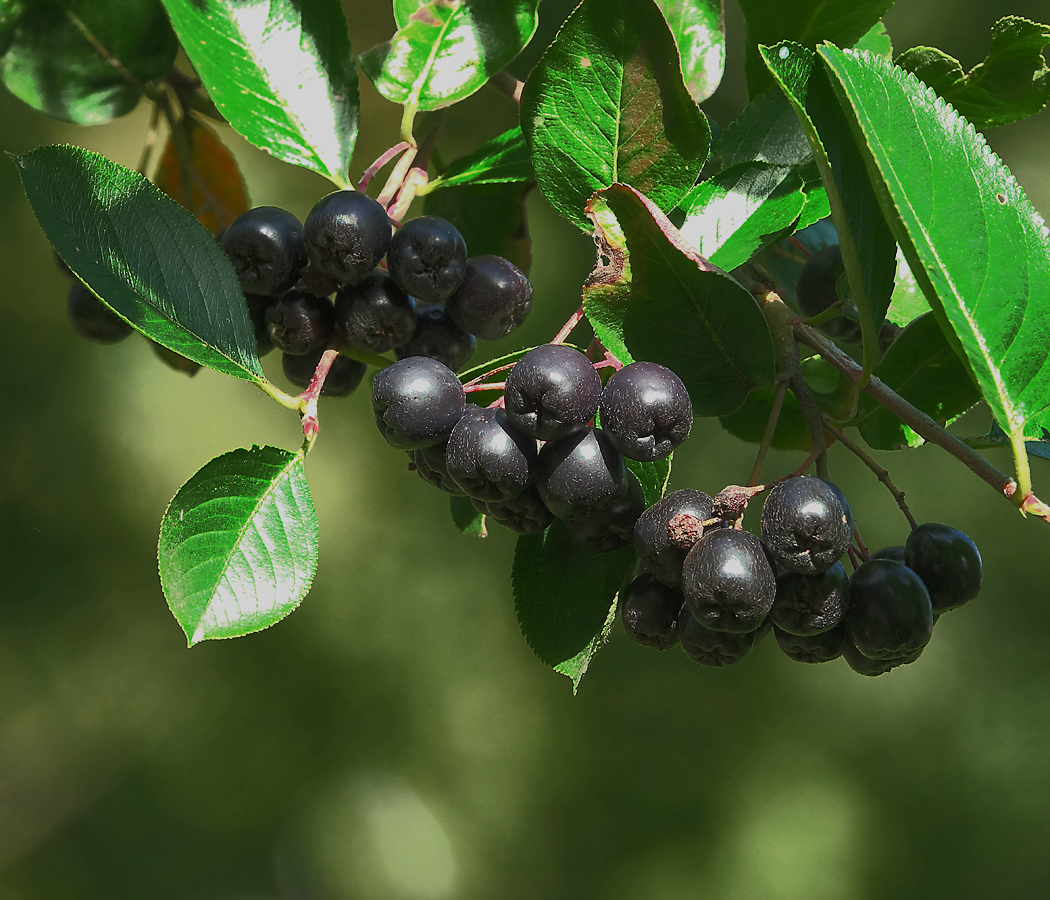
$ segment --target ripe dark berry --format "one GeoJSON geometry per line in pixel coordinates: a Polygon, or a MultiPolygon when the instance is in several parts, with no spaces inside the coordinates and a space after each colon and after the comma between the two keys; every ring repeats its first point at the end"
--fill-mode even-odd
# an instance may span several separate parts
{"type": "Polygon", "coordinates": [[[872,677],[878,676],[902,665],[906,665],[916,661],[922,653],[922,648],[913,652],[881,659],[872,659],[861,653],[853,643],[847,640],[842,653],[843,657],[852,670],[859,674],[872,677]]]}
{"type": "Polygon", "coordinates": [[[775,559],[787,568],[800,573],[813,574],[825,571],[841,558],[850,545],[852,534],[852,514],[838,489],[822,479],[810,476],[801,476],[786,480],[774,486],[764,502],[761,519],[762,539],[775,559]]]}
{"type": "Polygon", "coordinates": [[[689,614],[683,610],[684,598],[680,591],[660,583],[649,573],[643,573],[635,579],[621,596],[620,617],[625,631],[637,643],[660,650],[665,650],[679,643],[678,624],[681,616],[689,614]]]}
{"type": "Polygon", "coordinates": [[[906,563],[922,580],[929,592],[934,613],[940,613],[960,606],[975,598],[981,590],[983,575],[981,556],[974,542],[962,532],[949,526],[935,523],[924,523],[910,533],[905,548],[906,563]]]}
{"type": "Polygon", "coordinates": [[[602,388],[600,377],[589,360],[577,350],[561,344],[548,344],[534,349],[521,358],[507,376],[504,398],[507,414],[522,430],[538,440],[549,441],[566,437],[585,428],[597,410],[602,388]]]}
{"type": "Polygon", "coordinates": [[[633,540],[636,554],[649,571],[661,582],[672,587],[680,587],[682,567],[687,551],[673,545],[669,539],[668,526],[672,518],[684,514],[692,515],[702,522],[711,517],[713,501],[709,495],[700,491],[683,489],[668,495],[646,510],[636,521],[633,540]]]}
{"type": "Polygon", "coordinates": [[[410,451],[409,455],[418,474],[426,482],[454,496],[464,496],[465,492],[451,477],[448,473],[445,458],[447,442],[410,451]]]}
{"type": "Polygon", "coordinates": [[[447,440],[453,428],[465,411],[465,396],[461,385],[454,372],[438,361],[424,357],[409,357],[380,370],[373,382],[372,402],[377,426],[389,444],[399,449],[414,449],[441,443],[447,440]]]}
{"type": "Polygon", "coordinates": [[[554,521],[554,517],[544,504],[534,484],[529,484],[523,493],[509,500],[489,503],[475,499],[472,500],[474,507],[497,523],[519,534],[528,535],[541,533],[554,521]]]}
{"type": "Polygon", "coordinates": [[[726,667],[740,662],[755,646],[760,636],[761,627],[745,633],[731,633],[723,631],[715,631],[705,627],[689,614],[688,608],[683,610],[678,632],[683,650],[690,659],[699,664],[708,667],[726,667]]]}
{"type": "Polygon", "coordinates": [[[274,303],[274,298],[265,295],[245,294],[245,299],[257,344],[257,355],[261,358],[274,349],[274,345],[269,333],[265,318],[266,312],[270,305],[274,303]]]}
{"type": "Polygon", "coordinates": [[[599,509],[619,498],[627,474],[623,457],[599,429],[588,428],[557,441],[548,441],[540,451],[536,468],[535,481],[544,502],[556,517],[565,518],[599,509]]]}
{"type": "Polygon", "coordinates": [[[752,631],[760,626],[772,606],[776,591],[775,577],[760,540],[749,532],[728,528],[711,531],[703,535],[686,556],[682,574],[682,588],[688,608],[694,618],[707,628],[718,631],[741,633],[752,631]]]}
{"type": "Polygon", "coordinates": [[[392,237],[387,255],[388,269],[395,282],[407,293],[423,301],[432,303],[444,301],[461,285],[466,273],[467,249],[461,233],[447,220],[434,216],[421,216],[405,222],[392,237]]]}
{"type": "MultiPolygon", "coordinates": [[[[367,370],[367,364],[343,355],[337,355],[329,370],[321,391],[321,396],[346,396],[353,392],[360,384],[367,370]]],[[[282,354],[282,366],[285,376],[292,384],[305,389],[309,384],[324,352],[323,349],[310,354],[300,355],[282,354]]]]}
{"type": "Polygon", "coordinates": [[[682,381],[669,368],[650,362],[636,362],[623,368],[612,376],[601,395],[599,410],[601,426],[621,452],[629,458],[642,461],[652,461],[665,458],[689,436],[692,422],[692,410],[690,398],[682,381]]]}
{"type": "Polygon", "coordinates": [[[346,342],[354,349],[380,354],[401,346],[411,339],[416,328],[417,318],[414,300],[397,287],[386,273],[376,271],[363,279],[342,288],[337,295],[335,305],[337,325],[346,342]]]}
{"type": "Polygon", "coordinates": [[[871,559],[890,559],[902,565],[906,565],[905,547],[902,545],[896,545],[880,549],[880,550],[871,554],[871,559]]]}
{"type": "Polygon", "coordinates": [[[467,259],[464,280],[446,302],[449,316],[463,329],[484,340],[495,341],[507,336],[521,324],[531,308],[532,287],[527,277],[507,259],[493,255],[483,255],[467,259]]]}
{"type": "Polygon", "coordinates": [[[535,442],[518,431],[501,409],[480,409],[473,407],[466,411],[452,430],[446,449],[446,465],[448,474],[471,497],[490,502],[506,501],[523,492],[530,481],[537,454],[535,442]]]}
{"type": "Polygon", "coordinates": [[[70,286],[67,302],[67,310],[73,328],[80,336],[99,343],[110,344],[118,342],[129,336],[134,329],[102,302],[81,282],[77,281],[70,286]]]}
{"type": "Polygon", "coordinates": [[[303,230],[306,247],[312,266],[319,272],[341,283],[353,282],[365,277],[376,267],[388,249],[391,239],[391,225],[385,210],[377,201],[358,191],[343,190],[328,194],[317,202],[306,219],[303,230]]]}
{"type": "Polygon", "coordinates": [[[848,641],[846,625],[843,623],[836,627],[816,634],[802,636],[788,633],[774,623],[774,633],[779,647],[791,660],[811,664],[817,664],[834,660],[841,656],[848,641]]]}
{"type": "Polygon", "coordinates": [[[270,337],[275,347],[287,354],[296,355],[310,354],[327,346],[335,333],[335,318],[334,307],[328,299],[316,296],[308,292],[295,290],[286,294],[268,307],[265,314],[265,320],[270,337]]]}
{"type": "MultiPolygon", "coordinates": [[[[836,286],[844,271],[840,245],[831,245],[813,255],[802,268],[796,286],[796,298],[801,315],[806,318],[818,315],[839,300],[836,286]]],[[[861,339],[861,327],[859,321],[848,316],[838,315],[818,326],[829,335],[848,343],[858,343],[861,339]]],[[[845,308],[856,314],[856,306],[850,302],[845,308]]]]}
{"type": "Polygon", "coordinates": [[[619,497],[598,509],[571,516],[565,520],[568,530],[576,541],[586,548],[599,553],[609,552],[632,544],[636,520],[645,510],[645,496],[640,484],[634,474],[629,471],[619,497]]]}
{"type": "Polygon", "coordinates": [[[307,262],[302,225],[291,213],[277,207],[263,206],[247,211],[237,218],[224,233],[220,245],[233,264],[243,289],[247,293],[275,296],[282,293],[294,285],[307,262]]]}
{"type": "Polygon", "coordinates": [[[839,562],[824,572],[812,576],[787,571],[777,579],[776,595],[770,614],[773,624],[790,634],[802,636],[813,635],[834,628],[844,620],[849,603],[849,578],[844,568],[839,562]]]}
{"type": "Polygon", "coordinates": [[[440,304],[419,304],[416,308],[417,320],[414,330],[408,341],[395,349],[399,358],[414,356],[426,356],[440,361],[454,371],[458,371],[476,351],[476,341],[474,335],[464,331],[450,319],[444,306],[440,304]]]}
{"type": "Polygon", "coordinates": [[[933,614],[928,591],[919,576],[909,568],[889,560],[870,560],[855,571],[850,581],[850,604],[847,620],[850,638],[858,650],[868,658],[878,660],[894,658],[921,650],[930,639],[933,625],[933,614]]]}

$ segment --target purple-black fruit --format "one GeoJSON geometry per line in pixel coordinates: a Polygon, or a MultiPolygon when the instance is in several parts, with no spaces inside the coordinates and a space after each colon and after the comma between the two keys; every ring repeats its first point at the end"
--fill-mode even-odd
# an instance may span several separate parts
{"type": "Polygon", "coordinates": [[[232,262],[244,292],[270,296],[279,295],[294,285],[307,262],[306,249],[303,238],[303,227],[294,215],[278,207],[264,206],[248,210],[237,218],[223,234],[220,245],[232,262]]]}
{"type": "Polygon", "coordinates": [[[442,443],[447,440],[453,428],[464,413],[466,404],[462,386],[454,372],[438,361],[424,357],[408,357],[382,369],[373,380],[372,404],[377,426],[387,442],[396,448],[409,450],[442,443]]]}
{"type": "Polygon", "coordinates": [[[852,537],[852,514],[841,492],[832,484],[814,476],[800,476],[788,479],[774,486],[765,500],[761,517],[762,539],[773,557],[785,567],[802,574],[813,574],[825,571],[837,562],[849,548],[852,537]]]}
{"type": "Polygon", "coordinates": [[[303,231],[306,247],[312,266],[319,272],[340,283],[351,283],[367,276],[378,264],[391,244],[391,225],[385,210],[377,201],[361,192],[350,190],[342,190],[328,194],[317,202],[304,223],[303,231]]]}
{"type": "Polygon", "coordinates": [[[637,643],[660,650],[665,650],[679,643],[678,625],[682,616],[688,616],[688,612],[683,609],[684,598],[680,591],[660,583],[650,573],[644,572],[635,579],[621,596],[620,617],[625,631],[637,643]]]}
{"type": "Polygon", "coordinates": [[[532,285],[526,276],[508,260],[494,255],[483,255],[467,259],[464,280],[446,302],[449,316],[464,330],[483,340],[495,341],[505,337],[522,324],[531,307],[532,285]]]}
{"type": "Polygon", "coordinates": [[[600,377],[590,361],[579,350],[560,344],[548,344],[536,348],[523,356],[508,373],[504,397],[507,414],[522,430],[538,440],[549,441],[561,439],[584,429],[593,418],[597,409],[602,390],[600,377]]]}
{"type": "Polygon", "coordinates": [[[451,223],[442,218],[424,215],[405,222],[392,237],[387,254],[387,265],[391,276],[406,293],[424,302],[433,303],[444,301],[460,286],[466,276],[467,249],[462,235],[451,223]]]}
{"type": "Polygon", "coordinates": [[[775,575],[759,539],[745,531],[729,528],[711,531],[703,535],[686,556],[682,574],[682,588],[689,611],[698,622],[710,630],[742,633],[753,631],[765,620],[773,603],[776,591],[775,575]]]}
{"type": "Polygon", "coordinates": [[[601,427],[626,457],[641,461],[653,461],[665,458],[688,437],[692,423],[692,407],[688,392],[680,378],[668,368],[652,362],[637,362],[624,367],[612,376],[601,395],[599,410],[601,427]]]}

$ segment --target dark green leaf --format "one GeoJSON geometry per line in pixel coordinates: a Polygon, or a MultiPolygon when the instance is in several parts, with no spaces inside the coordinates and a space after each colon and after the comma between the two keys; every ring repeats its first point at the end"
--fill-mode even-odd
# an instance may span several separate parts
{"type": "Polygon", "coordinates": [[[265,382],[257,355],[255,335],[234,269],[211,235],[187,212],[138,174],[88,150],[70,146],[49,146],[12,158],[19,167],[27,196],[44,232],[66,264],[92,291],[147,337],[185,357],[235,377],[259,383],[265,382]]]}
{"type": "Polygon", "coordinates": [[[643,490],[647,507],[652,505],[663,497],[670,475],[673,455],[654,462],[643,462],[629,459],[625,460],[627,467],[637,478],[643,490]]]}
{"type": "Polygon", "coordinates": [[[667,21],[678,48],[686,86],[697,103],[701,103],[713,94],[721,81],[725,65],[725,28],[723,4],[722,0],[656,0],[657,4],[667,21]]]}
{"type": "Polygon", "coordinates": [[[538,23],[537,0],[439,0],[415,4],[400,0],[394,4],[398,30],[391,40],[360,54],[361,68],[383,96],[412,109],[431,110],[447,106],[469,96],[483,86],[490,77],[514,58],[530,41],[538,23]]]}
{"type": "Polygon", "coordinates": [[[427,192],[435,189],[460,185],[529,181],[534,179],[529,151],[520,127],[516,126],[485,143],[470,155],[456,161],[439,177],[428,185],[427,192]]]}
{"type": "Polygon", "coordinates": [[[100,124],[132,111],[142,95],[139,84],[168,74],[179,46],[159,0],[35,0],[24,5],[21,16],[0,27],[0,53],[8,40],[7,52],[0,59],[0,79],[17,98],[53,118],[78,124],[100,124]],[[128,74],[121,73],[111,59],[128,74]]]}
{"type": "Polygon", "coordinates": [[[527,224],[525,200],[533,184],[518,182],[502,184],[469,184],[438,191],[425,197],[424,209],[427,214],[440,216],[452,222],[461,232],[472,256],[494,253],[510,261],[526,274],[530,272],[532,259],[531,248],[532,243],[527,224]]]}
{"type": "Polygon", "coordinates": [[[523,635],[538,658],[572,678],[575,690],[591,658],[602,642],[617,594],[635,558],[630,547],[599,555],[574,543],[563,523],[557,521],[541,535],[521,536],[517,541],[512,576],[516,612],[523,635]]]}
{"type": "Polygon", "coordinates": [[[754,162],[739,164],[697,185],[680,204],[687,214],[680,228],[682,238],[713,264],[727,271],[736,268],[782,237],[798,218],[805,204],[802,179],[796,168],[754,162]]]}
{"type": "Polygon", "coordinates": [[[1043,49],[1050,41],[1050,26],[1015,17],[1008,17],[995,22],[991,31],[992,46],[988,57],[967,74],[960,63],[940,50],[929,47],[917,47],[904,52],[897,60],[897,65],[911,72],[949,102],[979,130],[1002,125],[1028,117],[1042,110],[1050,100],[1050,70],[1043,55],[1043,49]]]}
{"type": "Polygon", "coordinates": [[[597,266],[584,288],[584,307],[593,328],[605,346],[625,363],[638,359],[661,363],[676,372],[689,390],[695,416],[723,415],[739,407],[751,388],[773,386],[775,360],[771,335],[755,299],[732,278],[703,259],[681,237],[664,215],[648,200],[628,186],[616,185],[599,193],[589,206],[602,253],[611,263],[597,266]]]}
{"type": "Polygon", "coordinates": [[[1039,435],[1050,399],[1050,233],[1017,182],[970,124],[913,76],[877,57],[824,48],[820,50],[857,129],[870,164],[879,181],[879,200],[897,239],[943,330],[958,337],[984,398],[1001,427],[1015,439],[1039,435]],[[921,147],[924,151],[901,154],[896,147],[921,147]]]}
{"type": "Polygon", "coordinates": [[[874,26],[854,44],[854,49],[863,50],[877,54],[888,60],[892,60],[893,54],[892,41],[884,24],[880,20],[874,26]]]}
{"type": "Polygon", "coordinates": [[[17,24],[20,19],[25,8],[25,0],[0,0],[0,58],[5,54],[9,46],[17,24]]]}
{"type": "MultiPolygon", "coordinates": [[[[1011,442],[1009,437],[993,419],[988,435],[977,438],[967,439],[966,443],[974,449],[981,450],[1005,446],[1009,446],[1011,442]]],[[[1026,452],[1031,456],[1050,460],[1050,430],[1043,429],[1041,438],[1036,440],[1030,439],[1025,442],[1026,452]]]]}
{"type": "MultiPolygon", "coordinates": [[[[775,399],[775,392],[757,390],[750,393],[741,407],[728,415],[719,417],[719,423],[728,433],[748,443],[759,444],[762,440],[775,399]]],[[[788,393],[782,407],[770,446],[774,449],[788,451],[799,450],[808,452],[811,447],[810,432],[794,396],[788,393]]]]}
{"type": "Polygon", "coordinates": [[[207,639],[236,637],[269,627],[296,608],[309,589],[317,564],[318,531],[316,516],[304,472],[302,454],[269,447],[234,450],[210,461],[180,489],[166,511],[161,526],[158,553],[161,580],[168,604],[192,645],[207,639]]]}
{"type": "MultiPolygon", "coordinates": [[[[966,365],[950,347],[933,314],[926,314],[912,322],[897,338],[875,370],[877,376],[913,405],[943,425],[952,421],[980,400],[980,394],[970,378],[966,365]]],[[[866,442],[875,449],[889,450],[921,445],[922,439],[895,416],[867,394],[862,393],[857,424],[866,442]]]]}
{"type": "Polygon", "coordinates": [[[794,110],[782,91],[774,87],[754,99],[726,129],[719,140],[714,152],[721,158],[724,170],[745,162],[758,161],[777,166],[802,166],[813,161],[813,151],[794,110]]]}
{"type": "Polygon", "coordinates": [[[696,181],[710,149],[710,128],[684,85],[673,38],[654,0],[584,0],[569,18],[526,82],[521,103],[521,124],[530,148],[538,185],[550,204],[570,221],[589,233],[592,227],[584,209],[593,192],[617,183],[627,183],[648,196],[661,210],[671,211],[696,181]]]}
{"type": "Polygon", "coordinates": [[[246,139],[281,160],[316,171],[342,187],[349,187],[347,172],[358,131],[358,87],[356,70],[340,0],[269,0],[265,3],[236,0],[163,0],[188,57],[222,115],[246,139]]]}
{"type": "Polygon", "coordinates": [[[605,623],[600,632],[574,657],[553,667],[555,671],[568,677],[572,681],[574,697],[578,691],[580,683],[597,651],[610,639],[617,616],[619,593],[612,600],[605,623]]]}
{"type": "Polygon", "coordinates": [[[475,537],[487,537],[486,516],[482,513],[476,510],[469,498],[464,496],[451,496],[450,501],[450,511],[455,526],[464,534],[475,537]]]}

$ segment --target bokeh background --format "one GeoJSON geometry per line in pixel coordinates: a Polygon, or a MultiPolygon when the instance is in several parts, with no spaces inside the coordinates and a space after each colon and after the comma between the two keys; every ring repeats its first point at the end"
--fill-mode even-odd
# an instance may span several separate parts
{"type": "MultiPolygon", "coordinates": [[[[156,531],[168,498],[211,456],[249,443],[299,444],[297,419],[246,385],[204,370],[191,380],[160,365],[142,339],[104,348],[76,339],[65,318],[65,287],[8,160],[0,167],[0,900],[295,900],[601,898],[605,900],[1037,897],[1050,882],[1050,619],[1046,525],[1026,521],[937,448],[878,456],[905,489],[919,518],[954,523],[976,539],[987,562],[983,596],[943,620],[921,662],[876,679],[857,677],[842,662],[809,668],[789,661],[770,639],[736,669],[699,669],[680,652],[643,651],[617,630],[573,698],[568,681],[537,663],[517,630],[509,581],[513,535],[468,539],[451,526],[445,496],[422,485],[373,428],[367,392],[322,403],[323,432],[307,466],[321,525],[321,559],[314,588],[298,612],[265,633],[189,649],[160,592],[155,560],[156,531]]],[[[1046,0],[907,0],[885,17],[897,50],[932,43],[972,66],[985,55],[991,23],[1010,12],[1046,21],[1046,0]]],[[[545,341],[575,307],[594,247],[533,194],[529,204],[537,303],[520,341],[545,341]]],[[[0,147],[17,153],[47,142],[75,141],[134,167],[147,125],[143,108],[106,127],[76,129],[47,121],[0,90],[0,147]]],[[[748,477],[754,450],[701,419],[675,461],[672,486],[713,490],[748,477]]],[[[302,217],[329,186],[316,176],[278,164],[226,131],[257,204],[280,204],[302,217]]],[[[1050,112],[991,133],[990,139],[1044,214],[1050,213],[1050,112]]],[[[905,522],[877,481],[838,447],[831,465],[871,546],[902,542],[905,522]]],[[[487,88],[449,113],[444,147],[450,159],[514,123],[514,107],[487,88]]],[[[396,139],[400,113],[365,82],[356,171],[396,139]]],[[[724,124],[743,106],[740,15],[730,7],[729,75],[708,110],[724,124]]],[[[355,50],[377,44],[394,30],[387,5],[346,2],[355,50]]],[[[570,7],[561,0],[545,0],[540,35],[511,69],[523,79],[570,7]]],[[[766,472],[779,475],[798,464],[791,454],[773,454],[766,472]]],[[[988,417],[975,411],[957,429],[978,434],[988,417]]],[[[1036,460],[1036,484],[1050,494],[1050,469],[1036,460]]]]}

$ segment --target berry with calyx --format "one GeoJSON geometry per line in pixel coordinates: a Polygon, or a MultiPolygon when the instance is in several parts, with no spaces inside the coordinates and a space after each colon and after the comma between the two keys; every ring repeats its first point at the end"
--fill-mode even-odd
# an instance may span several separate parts
{"type": "Polygon", "coordinates": [[[506,413],[518,427],[537,440],[550,441],[567,437],[586,428],[597,410],[602,388],[600,377],[590,361],[579,351],[562,344],[547,344],[529,351],[516,363],[507,376],[504,397],[506,413]]]}
{"type": "Polygon", "coordinates": [[[842,656],[853,671],[859,674],[871,677],[878,676],[900,666],[915,662],[922,653],[922,647],[915,651],[881,659],[873,659],[864,655],[851,641],[847,640],[843,649],[842,656]]]}
{"type": "Polygon", "coordinates": [[[825,571],[837,562],[850,546],[853,528],[852,514],[841,492],[828,482],[814,476],[797,476],[776,484],[766,498],[761,515],[762,539],[773,557],[783,566],[799,573],[814,574],[825,571]]]}
{"type": "Polygon", "coordinates": [[[70,287],[67,302],[67,311],[74,330],[82,337],[99,343],[108,344],[116,343],[128,337],[134,329],[101,301],[82,282],[76,281],[70,287]]]}
{"type": "Polygon", "coordinates": [[[476,351],[476,338],[451,321],[443,304],[419,304],[416,308],[417,321],[411,337],[395,351],[398,358],[424,356],[438,360],[454,371],[458,371],[476,351]]]}
{"type": "Polygon", "coordinates": [[[850,603],[847,621],[851,641],[864,656],[874,660],[890,659],[920,651],[930,640],[933,624],[933,614],[929,593],[919,576],[909,568],[887,559],[868,561],[855,571],[850,581],[850,603]]]}
{"type": "Polygon", "coordinates": [[[286,294],[267,308],[265,318],[268,332],[275,347],[284,353],[294,355],[306,355],[325,349],[335,333],[335,314],[333,304],[327,299],[304,291],[296,290],[286,294]]]}
{"type": "Polygon", "coordinates": [[[905,547],[902,545],[896,545],[883,548],[871,554],[871,559],[887,559],[895,561],[902,565],[907,565],[906,560],[905,547]]]}
{"type": "MultiPolygon", "coordinates": [[[[796,298],[800,313],[805,318],[816,316],[838,301],[837,285],[844,272],[840,246],[836,244],[827,247],[810,257],[802,268],[796,286],[796,298]]],[[[838,315],[818,326],[828,335],[848,343],[859,343],[862,336],[860,322],[846,315],[838,315]]],[[[851,301],[844,308],[856,315],[856,306],[851,301]]]]}
{"type": "Polygon", "coordinates": [[[636,477],[628,471],[621,495],[616,499],[596,510],[588,511],[568,517],[565,521],[567,528],[577,543],[595,552],[604,553],[630,545],[633,539],[635,523],[646,507],[644,493],[636,477]]]}
{"type": "Polygon", "coordinates": [[[773,624],[788,633],[800,636],[812,635],[832,629],[844,621],[849,601],[849,578],[841,563],[837,563],[821,574],[807,575],[786,571],[777,580],[776,596],[770,614],[773,624]]]}
{"type": "MultiPolygon", "coordinates": [[[[340,354],[336,356],[328,372],[321,390],[321,395],[337,397],[349,395],[359,386],[367,370],[367,364],[340,354]]],[[[302,355],[282,354],[282,368],[287,379],[293,384],[304,389],[308,387],[324,352],[324,348],[311,354],[302,355]]]]}
{"type": "Polygon", "coordinates": [[[782,629],[774,623],[773,629],[776,640],[782,652],[794,661],[810,664],[817,664],[830,661],[842,656],[848,641],[847,629],[844,623],[834,628],[816,634],[806,635],[792,634],[782,629]]]}
{"type": "Polygon", "coordinates": [[[687,609],[683,610],[678,629],[682,649],[691,660],[706,667],[727,667],[740,662],[753,648],[757,643],[762,631],[761,625],[748,632],[737,632],[715,631],[706,627],[689,614],[687,600],[687,609]]]}
{"type": "Polygon", "coordinates": [[[688,553],[683,565],[682,588],[689,611],[700,624],[712,630],[739,633],[751,632],[765,620],[773,604],[776,591],[776,580],[762,544],[758,538],[748,532],[731,528],[706,532],[688,553]]]}
{"type": "Polygon", "coordinates": [[[541,534],[554,520],[554,516],[547,508],[534,484],[530,483],[522,494],[505,501],[488,502],[472,499],[473,506],[480,512],[485,514],[498,524],[522,535],[541,534]]]}
{"type": "Polygon", "coordinates": [[[502,409],[480,409],[472,407],[465,412],[451,432],[446,450],[446,466],[448,474],[470,497],[489,502],[506,501],[522,493],[530,482],[537,455],[535,442],[516,429],[502,409]]]}
{"type": "Polygon", "coordinates": [[[435,216],[425,215],[406,221],[392,237],[387,254],[387,265],[391,276],[404,291],[422,301],[432,303],[444,301],[461,285],[466,274],[467,248],[461,233],[447,220],[435,216]]]}
{"type": "Polygon", "coordinates": [[[671,587],[679,587],[681,583],[682,566],[688,550],[676,545],[670,540],[669,527],[671,520],[682,515],[691,515],[702,523],[711,517],[713,500],[708,494],[698,490],[682,489],[669,494],[647,509],[636,521],[633,540],[635,552],[643,564],[657,580],[671,587]]]}
{"type": "Polygon", "coordinates": [[[532,285],[526,276],[508,260],[494,255],[482,255],[467,259],[463,281],[446,302],[448,314],[460,327],[484,340],[495,341],[507,336],[521,324],[531,308],[532,296],[532,285]]]}
{"type": "Polygon", "coordinates": [[[274,345],[269,333],[265,317],[267,309],[274,303],[274,298],[264,295],[244,294],[257,345],[257,355],[261,358],[274,349],[274,345]]]}
{"type": "Polygon", "coordinates": [[[339,190],[322,197],[311,210],[303,226],[304,239],[311,264],[320,273],[340,283],[354,282],[368,275],[378,264],[391,244],[391,226],[386,211],[377,201],[361,192],[350,190],[339,190]]]}
{"type": "Polygon", "coordinates": [[[555,516],[562,519],[599,509],[620,498],[627,472],[623,457],[603,432],[594,428],[587,428],[560,440],[547,442],[540,451],[536,468],[535,481],[543,501],[555,516]]]}
{"type": "Polygon", "coordinates": [[[454,372],[436,360],[419,356],[402,359],[381,370],[373,381],[372,404],[377,426],[387,442],[396,448],[409,450],[442,443],[447,440],[453,428],[465,412],[466,401],[462,386],[454,372]]]}
{"type": "Polygon", "coordinates": [[[665,458],[688,437],[692,423],[692,409],[690,397],[681,379],[669,369],[659,364],[642,361],[625,366],[612,376],[601,395],[599,409],[601,426],[625,457],[642,461],[653,461],[665,458]]]}
{"type": "Polygon", "coordinates": [[[939,523],[924,523],[910,533],[905,546],[906,563],[922,580],[929,592],[934,613],[940,613],[960,606],[975,598],[981,590],[983,575],[981,556],[974,542],[965,534],[957,529],[939,523]]]}
{"type": "Polygon", "coordinates": [[[294,285],[307,262],[302,225],[294,215],[278,207],[264,206],[252,209],[239,216],[224,233],[221,239],[221,247],[232,262],[244,292],[270,296],[279,295],[294,285]]]}
{"type": "Polygon", "coordinates": [[[441,490],[454,496],[465,496],[463,489],[452,479],[447,470],[445,453],[447,442],[414,450],[408,452],[414,467],[419,475],[424,481],[441,490]]]}
{"type": "Polygon", "coordinates": [[[415,301],[401,290],[386,273],[376,271],[362,279],[339,290],[335,303],[337,326],[349,347],[359,350],[379,354],[385,353],[408,342],[412,338],[417,322],[415,301]]]}
{"type": "Polygon", "coordinates": [[[649,573],[644,572],[633,580],[624,595],[620,607],[620,618],[625,631],[636,643],[659,650],[666,650],[679,643],[678,625],[682,616],[689,616],[683,609],[684,598],[680,591],[662,584],[649,573]]]}

